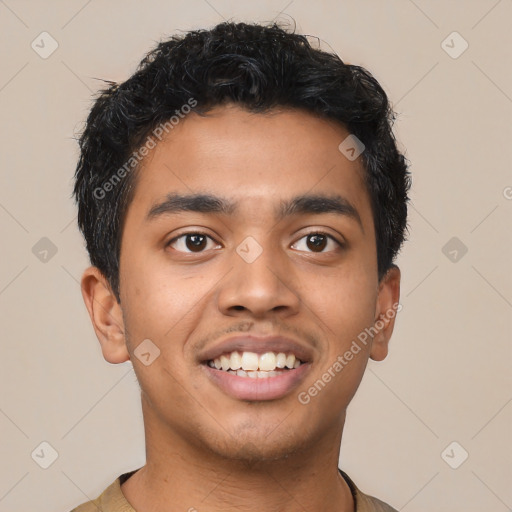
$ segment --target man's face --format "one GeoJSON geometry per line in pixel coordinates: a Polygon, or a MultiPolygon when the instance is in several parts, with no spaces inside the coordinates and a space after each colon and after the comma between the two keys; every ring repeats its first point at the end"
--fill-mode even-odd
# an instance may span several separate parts
{"type": "MultiPolygon", "coordinates": [[[[214,109],[204,118],[191,113],[151,153],[139,175],[134,196],[127,213],[121,245],[120,290],[126,347],[141,386],[146,430],[163,439],[169,431],[194,447],[227,457],[278,458],[310,445],[317,439],[341,435],[345,411],[360,382],[369,356],[383,359],[386,348],[366,345],[305,405],[298,400],[299,394],[309,389],[346,352],[364,329],[373,325],[380,309],[374,224],[360,160],[349,161],[337,147],[350,134],[339,125],[296,110],[256,114],[231,106],[214,109]],[[221,355],[237,366],[235,351],[252,368],[255,352],[259,366],[263,352],[274,352],[276,363],[293,354],[303,361],[297,369],[282,368],[256,378],[211,367],[221,355]],[[222,212],[211,206],[199,208],[182,199],[189,209],[159,207],[171,195],[190,196],[209,195],[233,205],[222,212]],[[146,367],[133,352],[146,339],[159,349],[160,355],[146,367]],[[292,213],[282,207],[302,195],[340,200],[340,209],[326,203],[300,200],[292,213]],[[264,340],[272,335],[289,339],[264,340]]],[[[262,359],[273,367],[272,354],[262,359]]]]}

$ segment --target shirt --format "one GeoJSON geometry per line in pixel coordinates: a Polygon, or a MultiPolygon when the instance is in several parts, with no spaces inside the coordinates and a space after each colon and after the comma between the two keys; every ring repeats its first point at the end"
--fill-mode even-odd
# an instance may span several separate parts
{"type": "MultiPolygon", "coordinates": [[[[136,512],[126,499],[120,487],[136,470],[122,474],[94,500],[85,503],[73,509],[71,512],[136,512]]],[[[395,509],[374,497],[362,493],[353,482],[343,471],[339,470],[351,490],[355,505],[355,512],[397,512],[395,509]]]]}

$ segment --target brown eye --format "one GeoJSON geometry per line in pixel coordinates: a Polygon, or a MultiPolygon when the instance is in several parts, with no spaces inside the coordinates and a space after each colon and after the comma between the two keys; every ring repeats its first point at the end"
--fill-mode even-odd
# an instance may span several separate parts
{"type": "MultiPolygon", "coordinates": [[[[199,233],[192,232],[188,233],[185,233],[171,240],[167,245],[172,247],[176,250],[180,252],[189,252],[196,253],[203,252],[208,246],[208,241],[213,242],[213,239],[204,233],[199,233]]],[[[217,244],[216,247],[220,247],[217,244]]]]}
{"type": "Polygon", "coordinates": [[[318,232],[313,232],[304,236],[291,247],[302,251],[319,253],[332,251],[343,246],[343,244],[339,242],[330,235],[326,233],[318,232]],[[328,247],[332,248],[330,250],[324,251],[328,247]]]}
{"type": "Polygon", "coordinates": [[[197,234],[186,235],[186,241],[185,243],[186,247],[194,252],[198,252],[202,250],[206,247],[206,236],[197,234]]]}
{"type": "Polygon", "coordinates": [[[327,238],[325,235],[319,234],[313,234],[311,235],[307,235],[307,244],[309,248],[316,252],[320,252],[326,247],[327,243],[327,238]]]}

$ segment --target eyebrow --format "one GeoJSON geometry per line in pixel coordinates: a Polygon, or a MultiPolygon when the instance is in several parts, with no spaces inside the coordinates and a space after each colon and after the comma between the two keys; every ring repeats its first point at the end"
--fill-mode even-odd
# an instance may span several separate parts
{"type": "MultiPolygon", "coordinates": [[[[184,195],[171,193],[161,202],[154,204],[147,213],[146,221],[150,221],[162,216],[190,211],[192,212],[221,214],[232,216],[238,211],[238,203],[212,194],[194,194],[184,195]]],[[[286,217],[295,215],[332,213],[348,217],[356,221],[364,234],[361,218],[356,208],[345,198],[339,195],[330,196],[314,194],[303,194],[281,202],[275,213],[276,220],[280,221],[286,217]]]]}

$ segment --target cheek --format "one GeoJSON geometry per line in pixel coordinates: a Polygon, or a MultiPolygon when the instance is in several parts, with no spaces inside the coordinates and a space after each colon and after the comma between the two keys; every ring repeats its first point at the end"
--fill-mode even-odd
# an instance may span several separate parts
{"type": "Polygon", "coordinates": [[[153,264],[148,260],[144,263],[125,267],[127,277],[124,296],[122,300],[129,313],[131,332],[141,336],[158,339],[169,336],[174,328],[179,328],[180,322],[194,306],[194,293],[192,280],[180,278],[176,275],[176,271],[171,272],[170,267],[166,268],[157,262],[153,264]]]}
{"type": "Polygon", "coordinates": [[[320,323],[324,323],[324,329],[329,338],[335,338],[337,348],[341,349],[344,343],[356,336],[373,322],[377,296],[377,279],[363,262],[356,262],[351,265],[345,265],[330,273],[323,275],[321,279],[317,277],[309,280],[310,284],[305,292],[305,299],[307,304],[318,316],[320,323]]]}
{"type": "Polygon", "coordinates": [[[337,275],[337,286],[330,280],[330,290],[325,293],[318,293],[318,286],[311,287],[311,293],[316,306],[313,310],[315,314],[315,322],[327,339],[316,369],[312,377],[299,391],[303,394],[298,397],[300,403],[308,406],[311,413],[321,415],[327,425],[343,413],[358,389],[367,364],[370,350],[370,339],[365,333],[365,329],[372,325],[376,298],[372,280],[359,278],[355,273],[348,273],[343,276],[337,275]]]}
{"type": "Polygon", "coordinates": [[[132,294],[128,288],[124,307],[126,342],[139,384],[146,397],[157,410],[165,410],[171,402],[175,407],[184,407],[188,402],[190,390],[186,391],[190,384],[183,360],[184,343],[190,332],[191,326],[196,324],[194,317],[198,301],[186,280],[180,283],[175,277],[165,276],[154,267],[154,271],[141,273],[131,280],[132,294]],[[146,365],[141,354],[149,352],[150,363],[146,365]]]}
{"type": "MultiPolygon", "coordinates": [[[[167,377],[164,368],[181,381],[187,377],[183,362],[191,354],[186,354],[187,341],[201,323],[206,306],[212,300],[208,293],[218,279],[215,273],[210,280],[196,273],[189,276],[177,273],[177,269],[157,262],[151,263],[148,258],[144,267],[130,276],[129,284],[125,289],[125,297],[122,301],[125,320],[127,346],[132,358],[134,366],[139,366],[142,379],[147,372],[137,358],[136,349],[143,340],[149,339],[159,350],[158,365],[163,372],[161,379],[167,377]]],[[[172,385],[172,379],[164,385],[172,385]]]]}

